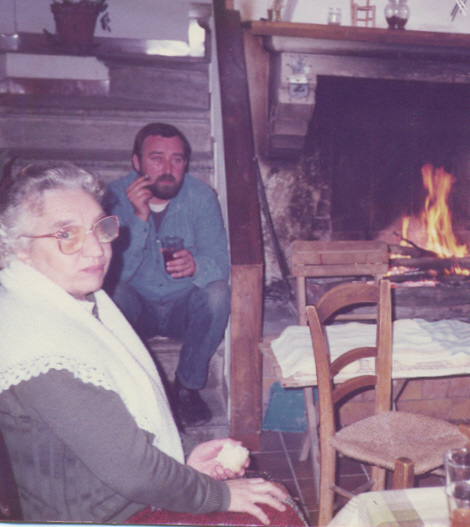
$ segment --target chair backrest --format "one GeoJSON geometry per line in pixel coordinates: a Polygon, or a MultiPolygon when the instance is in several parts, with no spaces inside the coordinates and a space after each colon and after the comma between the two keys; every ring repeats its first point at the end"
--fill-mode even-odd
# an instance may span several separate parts
{"type": "Polygon", "coordinates": [[[391,409],[392,338],[391,288],[389,280],[381,280],[378,285],[358,283],[343,284],[333,288],[323,295],[317,304],[306,308],[315,359],[318,390],[321,434],[331,438],[335,432],[335,405],[357,390],[374,387],[376,396],[375,401],[376,414],[387,411],[391,409]],[[377,325],[376,346],[360,347],[349,350],[331,363],[325,328],[339,311],[361,304],[374,304],[377,309],[377,325]],[[362,358],[375,357],[375,375],[359,375],[338,385],[333,383],[334,377],[346,366],[362,358]]]}
{"type": "MultiPolygon", "coordinates": [[[[306,309],[307,299],[306,278],[373,276],[377,282],[389,269],[389,257],[388,246],[385,242],[375,241],[305,241],[297,240],[292,245],[291,265],[292,271],[292,276],[296,278],[297,288],[297,306],[299,317],[299,325],[307,325],[306,309]]],[[[370,319],[368,315],[349,317],[353,319],[370,319]]]]}

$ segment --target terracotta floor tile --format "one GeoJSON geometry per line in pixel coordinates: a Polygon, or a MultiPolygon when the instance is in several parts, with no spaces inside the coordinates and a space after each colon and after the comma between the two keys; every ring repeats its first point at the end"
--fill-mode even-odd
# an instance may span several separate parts
{"type": "Polygon", "coordinates": [[[296,450],[300,451],[305,437],[305,433],[282,432],[282,438],[284,442],[285,446],[288,451],[296,450]]]}
{"type": "Polygon", "coordinates": [[[313,509],[315,510],[309,510],[308,513],[309,518],[307,518],[307,522],[308,520],[312,526],[318,525],[318,509],[313,509]]]}
{"type": "Polygon", "coordinates": [[[252,454],[249,470],[260,472],[265,472],[274,478],[281,481],[293,479],[293,475],[284,452],[271,453],[267,452],[259,452],[261,453],[252,454]]]}
{"type": "Polygon", "coordinates": [[[367,473],[370,473],[370,466],[363,464],[362,467],[360,462],[356,460],[342,456],[339,456],[337,462],[338,470],[340,474],[356,474],[360,475],[364,474],[363,466],[367,471],[367,473]]]}
{"type": "Polygon", "coordinates": [[[297,481],[299,487],[301,492],[304,503],[307,509],[312,510],[318,508],[318,502],[315,490],[312,479],[302,479],[297,481]]]}
{"type": "Polygon", "coordinates": [[[348,491],[351,492],[355,491],[359,487],[367,483],[368,479],[366,475],[354,474],[350,475],[344,474],[340,474],[338,481],[338,485],[348,491]]]}
{"type": "Polygon", "coordinates": [[[260,438],[260,445],[259,452],[274,452],[283,451],[283,447],[279,432],[275,431],[262,431],[260,438]]]}
{"type": "Polygon", "coordinates": [[[293,469],[298,479],[313,478],[313,469],[310,454],[306,461],[300,461],[299,458],[300,450],[288,452],[289,459],[293,469]]]}

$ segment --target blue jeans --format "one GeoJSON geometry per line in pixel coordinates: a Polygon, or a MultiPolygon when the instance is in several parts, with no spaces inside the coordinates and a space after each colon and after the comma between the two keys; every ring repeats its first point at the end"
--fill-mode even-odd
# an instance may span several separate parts
{"type": "Polygon", "coordinates": [[[204,387],[207,380],[209,362],[216,350],[223,337],[230,312],[230,304],[231,292],[229,285],[223,280],[211,282],[203,288],[195,287],[172,301],[151,302],[138,293],[133,287],[124,282],[120,282],[115,288],[112,298],[139,335],[143,340],[159,335],[177,339],[184,339],[176,374],[182,385],[189,389],[194,389],[198,390],[204,387]]]}

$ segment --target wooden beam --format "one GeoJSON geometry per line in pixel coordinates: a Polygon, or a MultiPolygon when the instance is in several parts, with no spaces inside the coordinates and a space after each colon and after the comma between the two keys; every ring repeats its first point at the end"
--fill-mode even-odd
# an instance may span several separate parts
{"type": "Polygon", "coordinates": [[[243,38],[239,12],[225,9],[224,0],[214,0],[214,7],[223,125],[225,165],[226,171],[228,217],[232,271],[231,277],[232,293],[231,338],[231,367],[230,390],[231,436],[242,439],[250,449],[257,449],[261,428],[261,387],[262,381],[260,352],[258,346],[261,334],[262,306],[263,254],[260,211],[257,189],[253,132],[243,38]]]}
{"type": "Polygon", "coordinates": [[[232,290],[231,337],[231,360],[230,373],[231,383],[231,411],[230,422],[231,436],[242,441],[245,446],[251,450],[257,450],[259,446],[259,436],[261,429],[262,407],[262,359],[258,348],[262,315],[259,302],[262,297],[263,265],[234,265],[231,270],[232,290]]]}

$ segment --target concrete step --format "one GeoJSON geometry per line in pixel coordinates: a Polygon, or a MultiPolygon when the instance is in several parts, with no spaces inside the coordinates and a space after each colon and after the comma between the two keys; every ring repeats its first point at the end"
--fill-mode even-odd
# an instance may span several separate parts
{"type": "MultiPolygon", "coordinates": [[[[209,366],[208,380],[205,388],[201,391],[201,395],[208,404],[213,413],[213,419],[204,426],[186,427],[186,440],[195,444],[212,439],[228,437],[230,429],[228,417],[228,391],[224,373],[225,365],[225,348],[223,340],[211,360],[209,366]]],[[[159,369],[166,382],[170,385],[174,380],[181,346],[181,342],[158,336],[147,341],[147,346],[159,369]]]]}

